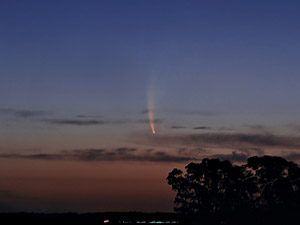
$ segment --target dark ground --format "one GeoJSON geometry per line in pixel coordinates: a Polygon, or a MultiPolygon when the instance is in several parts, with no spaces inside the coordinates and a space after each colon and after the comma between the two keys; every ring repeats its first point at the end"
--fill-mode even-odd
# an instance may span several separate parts
{"type": "Polygon", "coordinates": [[[57,225],[62,224],[66,225],[70,224],[75,225],[82,225],[105,224],[154,224],[155,220],[159,224],[182,224],[182,216],[178,214],[172,213],[152,213],[130,212],[109,212],[105,213],[85,213],[81,214],[75,213],[61,213],[53,214],[31,213],[0,213],[0,224],[28,224],[33,225],[37,224],[42,225],[57,225]]]}
{"type": "Polygon", "coordinates": [[[31,213],[0,213],[0,224],[9,224],[52,225],[72,225],[114,224],[162,224],[192,225],[196,224],[207,225],[269,225],[267,224],[276,225],[280,225],[299,224],[299,218],[300,210],[281,210],[264,211],[263,210],[257,211],[232,212],[230,213],[214,215],[209,214],[187,215],[172,213],[151,213],[131,212],[85,213],[81,214],[75,213],[61,213],[53,214],[31,213]],[[104,223],[105,219],[110,221],[108,223],[104,223]]]}

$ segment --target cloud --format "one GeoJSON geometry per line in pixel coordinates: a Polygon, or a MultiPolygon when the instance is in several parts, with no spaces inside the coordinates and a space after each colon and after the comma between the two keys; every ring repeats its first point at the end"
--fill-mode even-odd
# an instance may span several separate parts
{"type": "Polygon", "coordinates": [[[114,120],[94,120],[76,119],[43,119],[40,121],[55,125],[72,125],[83,126],[96,125],[113,124],[121,124],[126,122],[127,121],[118,120],[112,121],[114,120]]]}
{"type": "Polygon", "coordinates": [[[123,148],[119,148],[115,149],[116,152],[120,154],[124,154],[136,152],[138,150],[134,148],[130,148],[122,147],[123,148]]]}
{"type": "Polygon", "coordinates": [[[90,115],[80,114],[76,116],[79,118],[103,118],[103,116],[99,115],[90,115]]]}
{"type": "Polygon", "coordinates": [[[283,156],[283,157],[287,159],[288,160],[295,161],[300,160],[300,153],[298,152],[292,152],[290,153],[283,156]]]}
{"type": "Polygon", "coordinates": [[[48,115],[52,115],[53,113],[48,111],[36,110],[17,109],[4,108],[1,108],[0,110],[0,114],[5,115],[11,116],[19,118],[24,118],[39,117],[48,115]]]}
{"type": "Polygon", "coordinates": [[[179,126],[173,125],[175,126],[171,126],[171,129],[182,129],[187,127],[184,126],[179,126]]]}
{"type": "Polygon", "coordinates": [[[123,148],[109,149],[85,149],[63,150],[59,152],[55,153],[31,154],[0,154],[0,158],[13,159],[36,160],[59,161],[63,160],[70,161],[94,162],[113,161],[127,161],[146,162],[185,163],[193,161],[196,162],[200,161],[204,158],[218,158],[222,160],[229,160],[233,162],[242,162],[247,161],[247,158],[251,156],[251,152],[247,153],[233,151],[232,154],[209,154],[208,150],[201,148],[181,148],[171,153],[169,152],[152,149],[139,150],[134,148],[121,147],[123,148]]]}
{"type": "Polygon", "coordinates": [[[146,159],[147,158],[151,160],[149,161],[156,162],[180,162],[195,161],[200,160],[194,157],[183,156],[173,155],[168,154],[165,152],[155,152],[155,153],[151,155],[152,156],[148,158],[146,155],[146,159]]]}
{"type": "Polygon", "coordinates": [[[261,156],[265,154],[265,151],[263,149],[259,148],[240,148],[238,149],[237,150],[237,151],[242,152],[249,155],[254,155],[252,154],[256,155],[261,156]]]}
{"type": "Polygon", "coordinates": [[[211,155],[211,158],[217,158],[221,160],[228,160],[232,162],[246,162],[249,156],[248,154],[240,153],[235,152],[237,151],[233,151],[232,154],[217,154],[211,155]]]}
{"type": "MultiPolygon", "coordinates": [[[[87,119],[88,117],[82,115],[81,117],[76,116],[80,119],[56,119],[50,118],[46,119],[42,119],[39,121],[54,125],[68,125],[87,126],[96,125],[115,124],[134,123],[149,123],[149,120],[147,119],[135,120],[105,120],[91,119],[87,119]]],[[[154,123],[159,124],[163,122],[161,119],[155,119],[154,123]]]]}
{"type": "Polygon", "coordinates": [[[97,161],[132,161],[165,162],[183,162],[199,160],[198,158],[191,156],[182,156],[161,151],[148,151],[150,150],[143,151],[139,151],[139,153],[137,149],[124,147],[112,150],[100,149],[91,149],[65,150],[58,152],[60,153],[50,154],[51,153],[45,154],[0,154],[0,158],[19,159],[24,159],[47,160],[68,160],[96,162],[97,161]]]}
{"type": "Polygon", "coordinates": [[[160,151],[152,149],[143,150],[139,150],[134,148],[129,148],[123,147],[110,150],[108,149],[83,149],[67,150],[63,150],[57,153],[29,154],[0,154],[0,158],[18,159],[45,160],[51,161],[58,160],[79,161],[88,162],[116,161],[128,161],[151,162],[163,162],[167,163],[171,162],[180,163],[185,163],[193,161],[195,162],[200,161],[204,158],[218,158],[222,160],[229,160],[233,162],[245,162],[251,154],[245,153],[239,153],[233,150],[232,154],[210,154],[206,149],[198,148],[181,148],[171,154],[171,153],[164,151],[160,151]]]}
{"type": "Polygon", "coordinates": [[[178,149],[178,154],[181,155],[197,155],[205,153],[207,153],[207,150],[202,148],[191,148],[193,149],[185,148],[182,148],[178,149]]]}
{"type": "MultiPolygon", "coordinates": [[[[246,162],[250,156],[258,155],[263,153],[263,151],[259,149],[241,149],[234,151],[230,154],[211,154],[208,149],[198,148],[181,148],[171,153],[169,152],[151,149],[140,150],[133,148],[121,147],[123,148],[109,149],[85,149],[65,150],[55,153],[31,154],[0,154],[0,158],[13,159],[56,161],[70,161],[93,162],[110,162],[114,161],[147,162],[177,163],[199,162],[204,158],[217,158],[221,160],[228,160],[232,162],[246,162]]],[[[280,156],[289,160],[296,161],[300,159],[300,153],[294,152],[289,154],[280,156]]],[[[0,190],[0,198],[4,196],[9,197],[11,193],[1,192],[0,190]]]]}
{"type": "Polygon", "coordinates": [[[250,129],[250,130],[255,132],[258,133],[269,133],[270,131],[266,126],[260,125],[245,125],[246,128],[250,129]]]}
{"type": "MultiPolygon", "coordinates": [[[[118,120],[110,120],[96,119],[102,117],[100,116],[93,116],[81,115],[77,115],[77,119],[68,119],[44,118],[39,121],[54,125],[74,125],[83,126],[96,125],[115,124],[134,123],[140,123],[147,124],[149,123],[149,119],[144,119],[132,120],[128,119],[118,120]]],[[[158,118],[153,121],[157,124],[162,124],[163,120],[158,118]]]]}
{"type": "MultiPolygon", "coordinates": [[[[217,115],[218,113],[211,111],[204,111],[206,110],[201,111],[197,110],[191,111],[175,110],[165,110],[161,112],[164,113],[173,113],[187,115],[192,115],[208,117],[217,115]]],[[[147,109],[145,109],[141,111],[140,114],[146,114],[150,111],[147,109]]]]}
{"type": "Polygon", "coordinates": [[[203,130],[212,129],[210,127],[204,126],[199,126],[197,127],[192,128],[195,130],[203,130]]]}
{"type": "Polygon", "coordinates": [[[263,133],[254,134],[250,133],[216,133],[189,134],[175,135],[157,135],[155,136],[151,135],[141,136],[138,138],[147,145],[152,144],[152,145],[170,147],[176,146],[177,148],[186,146],[189,147],[194,147],[207,148],[205,147],[222,148],[247,149],[251,148],[255,149],[256,148],[300,148],[300,137],[285,136],[263,133]]]}
{"type": "Polygon", "coordinates": [[[101,120],[85,120],[67,119],[43,119],[40,121],[45,122],[50,124],[61,125],[80,125],[78,126],[87,125],[100,125],[105,124],[105,122],[101,120]]]}
{"type": "Polygon", "coordinates": [[[15,159],[33,159],[50,160],[58,160],[62,159],[62,155],[54,154],[28,154],[28,155],[16,153],[12,154],[7,153],[3,154],[0,154],[0,158],[15,159]]]}
{"type": "Polygon", "coordinates": [[[232,127],[231,127],[221,127],[217,129],[220,131],[232,131],[236,129],[232,127]]]}

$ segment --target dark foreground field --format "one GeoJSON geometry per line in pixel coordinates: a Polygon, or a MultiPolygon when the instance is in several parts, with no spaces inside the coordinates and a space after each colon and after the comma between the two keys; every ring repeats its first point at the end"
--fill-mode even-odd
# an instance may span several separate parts
{"type": "Polygon", "coordinates": [[[263,225],[271,224],[273,225],[292,224],[297,224],[299,211],[293,210],[294,211],[286,210],[285,211],[279,210],[274,210],[270,211],[253,211],[229,213],[225,214],[214,215],[208,214],[188,215],[172,213],[152,213],[130,212],[119,213],[115,212],[111,213],[85,213],[81,214],[73,213],[46,214],[36,213],[0,213],[0,224],[11,224],[50,225],[57,225],[61,224],[66,225],[81,225],[104,224],[152,224],[187,225],[191,224],[212,225],[263,225]]]}
{"type": "Polygon", "coordinates": [[[4,213],[0,214],[0,224],[24,224],[55,225],[61,224],[68,225],[70,224],[75,225],[111,224],[176,224],[182,224],[182,217],[180,214],[170,213],[152,213],[130,212],[109,212],[105,213],[84,213],[80,214],[76,213],[57,213],[53,214],[35,213],[4,213]]]}

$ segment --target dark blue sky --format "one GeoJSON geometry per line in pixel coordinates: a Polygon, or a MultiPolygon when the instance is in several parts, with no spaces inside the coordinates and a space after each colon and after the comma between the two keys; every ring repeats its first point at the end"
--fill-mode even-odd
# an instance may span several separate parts
{"type": "MultiPolygon", "coordinates": [[[[156,171],[157,181],[163,187],[165,174],[173,167],[161,164],[167,153],[172,155],[168,162],[185,164],[182,159],[172,158],[178,152],[185,152],[185,157],[198,157],[224,155],[237,160],[249,155],[267,153],[280,155],[297,154],[298,138],[300,127],[300,75],[300,28],[300,1],[257,0],[195,1],[141,1],[64,1],[26,1],[0,0],[0,157],[5,158],[3,154],[26,154],[21,157],[11,156],[16,162],[2,169],[10,168],[18,174],[24,164],[24,180],[28,178],[34,169],[22,161],[40,159],[36,154],[41,152],[51,159],[80,159],[71,172],[75,174],[88,164],[81,161],[82,150],[104,150],[110,152],[104,155],[103,151],[87,152],[99,160],[108,161],[104,171],[109,169],[111,161],[119,162],[130,171],[144,170],[149,172],[154,168],[165,168],[156,171]],[[150,101],[158,134],[153,138],[148,121],[147,108],[150,101]],[[146,167],[139,164],[136,169],[127,166],[127,161],[149,161],[146,167]],[[124,157],[123,152],[116,149],[121,147],[128,150],[124,157]],[[259,142],[251,142],[252,138],[257,141],[266,138],[259,142]],[[75,151],[74,155],[65,151],[75,151]],[[113,154],[119,156],[112,159],[113,154]]],[[[155,196],[150,205],[144,204],[145,200],[120,208],[117,202],[106,208],[87,201],[86,210],[136,210],[142,206],[145,211],[155,209],[155,196]]],[[[45,178],[49,175],[56,162],[49,160],[45,165],[45,178]]],[[[162,211],[171,209],[172,201],[158,209],[162,211]]],[[[76,198],[69,197],[74,201],[67,205],[62,205],[62,210],[74,205],[76,198]]],[[[114,182],[119,182],[119,178],[126,178],[126,174],[115,175],[114,182]]],[[[42,208],[43,204],[31,203],[32,209],[42,208]]],[[[104,179],[101,174],[90,179],[104,179]]],[[[100,169],[92,163],[89,168],[100,169]]],[[[134,179],[140,179],[139,175],[133,174],[134,179]]],[[[146,189],[139,193],[146,195],[146,189]]],[[[157,195],[158,202],[162,196],[157,195]]]]}
{"type": "Polygon", "coordinates": [[[270,112],[284,109],[290,112],[300,110],[296,103],[299,92],[299,28],[299,2],[293,1],[157,1],[2,1],[0,10],[1,30],[1,102],[4,107],[12,107],[61,110],[84,112],[119,111],[138,111],[145,107],[145,94],[149,81],[154,79],[162,93],[161,100],[162,107],[176,109],[233,111],[246,109],[255,112],[263,110],[270,112]]]}

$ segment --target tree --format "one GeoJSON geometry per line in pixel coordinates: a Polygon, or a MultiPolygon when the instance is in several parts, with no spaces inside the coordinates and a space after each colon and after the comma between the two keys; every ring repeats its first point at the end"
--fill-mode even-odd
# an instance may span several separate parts
{"type": "Polygon", "coordinates": [[[219,212],[234,211],[238,209],[251,209],[277,207],[298,207],[300,202],[296,200],[300,195],[300,171],[298,165],[292,162],[288,162],[284,159],[279,157],[263,156],[265,157],[250,157],[246,165],[238,166],[233,166],[229,160],[221,161],[218,159],[203,159],[201,163],[191,163],[186,166],[186,175],[180,169],[174,169],[169,174],[167,178],[168,184],[171,185],[173,190],[177,192],[174,203],[175,203],[174,210],[179,212],[192,213],[206,212],[213,213],[219,212]]]}
{"type": "Polygon", "coordinates": [[[256,204],[256,208],[284,208],[297,207],[299,204],[296,199],[298,198],[300,191],[300,171],[298,165],[292,162],[289,162],[283,158],[279,157],[271,156],[265,156],[263,157],[252,157],[248,159],[247,168],[251,169],[255,172],[253,175],[256,179],[259,192],[257,193],[256,204]]]}

